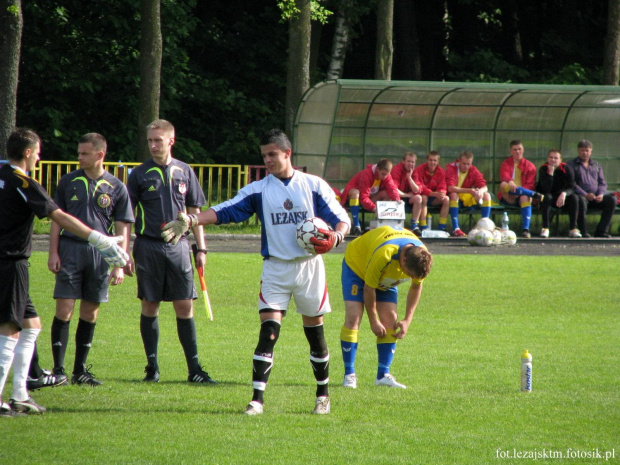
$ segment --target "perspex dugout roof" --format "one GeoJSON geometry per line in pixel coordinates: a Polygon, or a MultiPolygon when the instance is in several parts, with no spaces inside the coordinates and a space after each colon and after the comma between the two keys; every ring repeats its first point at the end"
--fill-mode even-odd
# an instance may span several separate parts
{"type": "Polygon", "coordinates": [[[343,187],[350,178],[367,165],[385,157],[398,164],[407,150],[418,153],[418,163],[423,162],[428,151],[435,150],[440,153],[442,166],[456,159],[461,151],[468,150],[475,154],[474,163],[483,173],[491,189],[496,190],[499,166],[509,153],[509,142],[517,138],[523,142],[526,157],[538,167],[546,161],[548,151],[553,148],[561,150],[565,162],[577,156],[577,142],[583,138],[593,142],[593,158],[602,164],[610,192],[620,188],[620,88],[612,86],[579,86],[397,81],[334,80],[319,83],[306,92],[297,111],[293,136],[295,165],[307,167],[308,172],[321,176],[335,187],[343,187]]]}

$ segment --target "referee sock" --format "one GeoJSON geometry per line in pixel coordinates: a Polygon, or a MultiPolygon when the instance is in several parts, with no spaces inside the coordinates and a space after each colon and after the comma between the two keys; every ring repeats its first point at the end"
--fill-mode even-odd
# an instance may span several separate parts
{"type": "Polygon", "coordinates": [[[36,340],[41,329],[28,328],[24,329],[20,332],[19,339],[15,348],[15,353],[13,363],[13,393],[11,398],[19,401],[23,401],[29,398],[28,392],[26,388],[27,377],[36,340]]]}
{"type": "Polygon", "coordinates": [[[358,346],[358,338],[359,330],[353,330],[343,326],[340,334],[342,355],[345,369],[345,375],[354,374],[355,372],[355,366],[356,354],[358,346]]]}
{"type": "Polygon", "coordinates": [[[64,366],[66,350],[68,343],[69,336],[70,320],[66,321],[60,319],[56,317],[54,317],[51,328],[51,336],[52,352],[54,363],[54,368],[63,368],[64,366]]]}
{"type": "Polygon", "coordinates": [[[140,325],[140,330],[147,359],[148,365],[152,366],[158,371],[159,369],[157,359],[157,355],[159,335],[159,331],[158,316],[151,317],[141,314],[140,325]]]}
{"type": "Polygon", "coordinates": [[[31,378],[36,379],[43,375],[43,370],[39,364],[39,358],[37,346],[36,341],[35,343],[34,352],[30,364],[28,376],[31,378]]]}
{"type": "Polygon", "coordinates": [[[15,352],[15,348],[19,340],[4,335],[0,335],[0,396],[1,396],[7,380],[14,358],[15,352]]]}
{"type": "Polygon", "coordinates": [[[194,373],[200,371],[201,369],[198,359],[197,344],[197,340],[194,317],[186,319],[177,318],[177,330],[179,339],[185,355],[189,373],[194,373]]]}
{"type": "Polygon", "coordinates": [[[84,371],[84,367],[92,344],[96,323],[91,323],[80,318],[78,322],[75,339],[76,349],[73,373],[80,373],[84,371]]]}

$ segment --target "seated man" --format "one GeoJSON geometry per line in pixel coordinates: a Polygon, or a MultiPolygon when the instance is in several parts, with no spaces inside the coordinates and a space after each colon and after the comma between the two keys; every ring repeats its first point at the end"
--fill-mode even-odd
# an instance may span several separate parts
{"type": "Polygon", "coordinates": [[[522,232],[521,236],[525,238],[530,238],[531,234],[529,230],[532,210],[531,203],[532,198],[542,201],[543,196],[535,191],[536,174],[537,170],[534,164],[528,160],[524,158],[524,149],[520,140],[514,140],[510,142],[510,156],[504,161],[500,167],[500,189],[498,195],[500,202],[506,205],[514,205],[519,204],[521,208],[522,224],[522,232]]]}
{"type": "Polygon", "coordinates": [[[397,189],[390,175],[392,168],[392,162],[385,158],[379,161],[376,165],[369,165],[363,170],[357,173],[347,184],[341,196],[341,203],[343,207],[348,199],[353,222],[352,234],[358,236],[362,234],[359,218],[360,203],[367,210],[371,212],[376,212],[376,202],[386,200],[400,201],[400,197],[397,189]]]}
{"type": "Polygon", "coordinates": [[[578,218],[578,225],[581,233],[584,238],[591,237],[587,231],[586,215],[587,209],[594,209],[602,211],[600,220],[595,231],[595,237],[610,238],[609,230],[612,219],[617,203],[617,198],[612,194],[606,194],[607,186],[603,173],[601,164],[591,159],[592,147],[592,143],[587,140],[581,140],[578,144],[578,150],[579,156],[569,163],[575,174],[575,192],[578,196],[579,201],[578,218]]]}
{"type": "Polygon", "coordinates": [[[423,230],[428,228],[426,220],[427,206],[441,206],[439,226],[438,230],[445,230],[446,228],[449,205],[449,198],[447,195],[447,190],[444,170],[439,166],[440,154],[435,151],[430,151],[427,155],[425,163],[414,169],[414,180],[421,190],[422,202],[420,220],[420,229],[423,230]]]}
{"type": "Polygon", "coordinates": [[[420,189],[413,179],[413,174],[417,159],[417,155],[413,152],[406,152],[403,157],[403,160],[398,164],[394,166],[391,172],[391,177],[396,185],[401,199],[406,200],[412,207],[411,226],[411,230],[418,235],[420,235],[419,224],[418,224],[421,208],[422,196],[421,198],[420,189]]]}
{"type": "Polygon", "coordinates": [[[453,228],[452,235],[456,237],[463,237],[467,235],[459,228],[458,216],[460,207],[473,207],[481,204],[481,214],[482,218],[489,218],[491,210],[491,198],[483,175],[473,164],[473,160],[474,156],[472,152],[464,151],[459,156],[458,161],[446,165],[446,184],[450,200],[450,204],[449,210],[453,228]]]}

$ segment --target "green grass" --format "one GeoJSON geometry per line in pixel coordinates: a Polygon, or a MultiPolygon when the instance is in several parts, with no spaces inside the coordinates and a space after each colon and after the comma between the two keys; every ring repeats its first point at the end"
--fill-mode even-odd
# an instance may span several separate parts
{"type": "MultiPolygon", "coordinates": [[[[285,319],[276,351],[274,370],[266,392],[265,415],[251,418],[240,414],[251,397],[251,358],[258,336],[256,304],[261,265],[259,255],[211,253],[206,274],[216,321],[208,322],[201,299],[195,304],[201,362],[220,385],[210,387],[189,385],[171,305],[164,303],[161,314],[160,362],[162,378],[158,385],[141,384],[145,359],[139,332],[139,304],[135,296],[135,278],[111,290],[110,302],[102,307],[89,362],[104,385],[95,389],[72,386],[37,391],[33,397],[50,410],[45,416],[0,420],[4,446],[0,450],[0,462],[10,464],[54,463],[301,464],[458,464],[521,463],[525,460],[497,460],[498,449],[505,451],[615,451],[616,463],[620,455],[620,325],[618,315],[618,259],[601,257],[437,256],[408,336],[399,343],[392,371],[408,390],[375,388],[376,348],[367,321],[360,332],[357,391],[340,387],[343,371],[338,339],[344,311],[339,284],[341,255],[326,255],[333,312],[326,319],[326,334],[331,351],[331,416],[311,416],[315,388],[300,318],[293,310],[285,319]],[[533,355],[533,393],[520,393],[520,355],[526,347],[533,355]]],[[[34,253],[31,268],[31,294],[45,325],[39,346],[43,367],[51,366],[49,330],[53,316],[52,275],[46,270],[44,253],[34,253]]],[[[74,315],[66,367],[72,368],[76,319],[74,315]]],[[[558,463],[601,463],[600,459],[554,460],[558,463]]],[[[5,388],[5,401],[11,395],[10,381],[5,388]]]]}

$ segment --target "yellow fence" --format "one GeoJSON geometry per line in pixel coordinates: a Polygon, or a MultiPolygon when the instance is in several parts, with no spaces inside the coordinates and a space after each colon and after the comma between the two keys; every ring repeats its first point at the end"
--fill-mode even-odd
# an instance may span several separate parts
{"type": "MultiPolygon", "coordinates": [[[[191,164],[205,193],[208,207],[222,202],[233,197],[239,190],[250,182],[250,167],[241,165],[199,164],[191,164]]],[[[64,175],[79,168],[79,164],[75,162],[45,161],[40,161],[33,177],[52,195],[55,191],[59,180],[64,175]]],[[[126,184],[129,173],[133,168],[140,165],[140,163],[132,162],[123,163],[119,162],[104,162],[104,168],[126,184]]]]}

